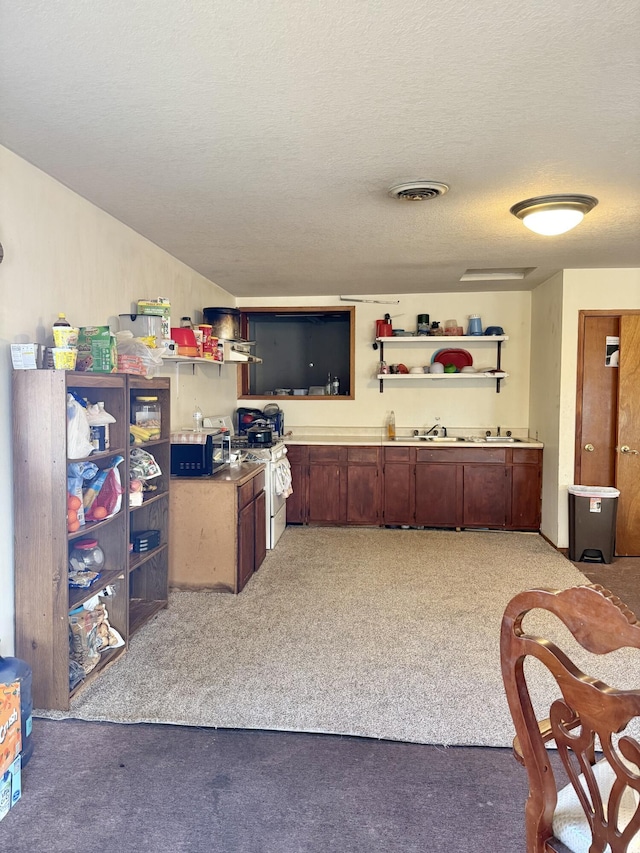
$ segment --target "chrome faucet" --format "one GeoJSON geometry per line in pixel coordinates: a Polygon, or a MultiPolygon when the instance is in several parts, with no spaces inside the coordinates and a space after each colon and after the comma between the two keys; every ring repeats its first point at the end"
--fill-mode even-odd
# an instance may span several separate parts
{"type": "Polygon", "coordinates": [[[447,430],[445,426],[440,426],[437,421],[430,429],[425,432],[427,436],[436,431],[440,436],[445,437],[447,436],[447,430]]]}

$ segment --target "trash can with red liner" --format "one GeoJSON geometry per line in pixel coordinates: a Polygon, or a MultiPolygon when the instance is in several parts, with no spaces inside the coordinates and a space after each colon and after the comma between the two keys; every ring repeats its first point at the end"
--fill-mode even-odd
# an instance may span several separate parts
{"type": "Polygon", "coordinates": [[[569,497],[569,559],[578,562],[605,563],[612,563],[615,550],[615,535],[618,497],[620,493],[618,489],[611,487],[573,485],[568,487],[569,497]]]}

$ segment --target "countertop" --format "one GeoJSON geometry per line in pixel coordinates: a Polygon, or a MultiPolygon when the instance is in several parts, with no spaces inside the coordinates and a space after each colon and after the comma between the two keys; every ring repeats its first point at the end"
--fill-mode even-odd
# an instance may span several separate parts
{"type": "Polygon", "coordinates": [[[394,440],[390,440],[385,436],[380,435],[379,429],[377,435],[367,434],[323,434],[299,432],[294,430],[290,435],[285,436],[285,443],[293,445],[335,445],[358,446],[381,446],[385,447],[398,446],[436,447],[477,448],[491,447],[512,448],[529,448],[542,449],[544,445],[539,441],[526,437],[521,437],[517,442],[505,441],[457,441],[453,437],[449,440],[440,440],[433,442],[422,440],[417,440],[409,435],[400,435],[394,440]]]}
{"type": "Polygon", "coordinates": [[[233,483],[239,487],[249,480],[266,467],[263,463],[242,463],[239,465],[232,465],[226,466],[210,476],[192,477],[171,476],[172,481],[190,482],[206,484],[225,483],[233,483]]]}

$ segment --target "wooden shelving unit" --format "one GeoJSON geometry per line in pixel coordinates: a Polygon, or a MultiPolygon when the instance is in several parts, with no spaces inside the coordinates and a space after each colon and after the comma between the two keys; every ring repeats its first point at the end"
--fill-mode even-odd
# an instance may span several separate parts
{"type": "Polygon", "coordinates": [[[167,378],[148,380],[122,374],[100,374],[47,370],[18,370],[13,373],[13,445],[15,564],[16,654],[33,668],[33,699],[36,708],[68,710],[71,698],[126,653],[130,636],[161,608],[167,605],[170,457],[170,384],[167,378]],[[85,524],[72,534],[67,532],[67,479],[69,462],[92,462],[102,469],[109,467],[116,455],[125,459],[118,467],[123,485],[122,508],[111,518],[85,524]],[[108,586],[113,586],[116,594],[106,600],[109,622],[126,642],[122,647],[102,652],[97,666],[71,692],[69,688],[69,613],[108,586]],[[164,473],[154,481],[158,488],[140,508],[128,508],[130,397],[141,392],[158,396],[162,410],[162,438],[147,444],[164,473]],[[81,459],[68,459],[66,407],[69,390],[93,403],[103,400],[105,409],[116,419],[110,426],[110,448],[81,459]],[[105,562],[99,579],[87,590],[68,587],[68,556],[75,541],[94,537],[104,552],[105,562]],[[155,528],[161,529],[161,546],[144,555],[129,553],[130,531],[155,528]]]}
{"type": "Polygon", "coordinates": [[[160,546],[144,553],[129,552],[128,567],[129,597],[129,637],[136,633],[154,614],[168,605],[168,567],[170,460],[170,379],[159,377],[151,379],[128,376],[129,404],[138,396],[157,396],[161,414],[161,438],[146,442],[142,447],[154,456],[162,472],[161,476],[150,481],[156,487],[156,491],[147,493],[141,506],[129,508],[129,534],[154,528],[160,531],[160,546]]]}

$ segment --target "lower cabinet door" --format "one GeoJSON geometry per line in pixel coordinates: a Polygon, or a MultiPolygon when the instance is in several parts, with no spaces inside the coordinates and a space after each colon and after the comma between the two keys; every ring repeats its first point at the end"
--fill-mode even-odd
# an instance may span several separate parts
{"type": "Polygon", "coordinates": [[[371,525],[379,523],[380,509],[379,484],[379,477],[378,466],[356,465],[349,465],[347,469],[347,514],[346,521],[350,524],[371,525]]]}
{"type": "Polygon", "coordinates": [[[344,523],[345,515],[343,492],[344,471],[342,466],[336,463],[311,463],[309,467],[309,509],[308,520],[312,523],[344,523]]]}
{"type": "Polygon", "coordinates": [[[266,496],[264,491],[257,495],[253,503],[254,510],[255,538],[254,571],[258,569],[266,557],[266,496]]]}
{"type": "Polygon", "coordinates": [[[463,526],[501,528],[506,526],[509,491],[507,485],[509,481],[507,468],[501,464],[492,465],[472,464],[465,464],[464,469],[464,503],[463,526]]]}
{"type": "Polygon", "coordinates": [[[462,521],[461,502],[461,466],[456,464],[418,463],[415,467],[415,524],[421,526],[456,527],[460,526],[462,521]]]}
{"type": "Polygon", "coordinates": [[[414,472],[415,468],[413,464],[405,463],[385,462],[384,471],[384,502],[383,511],[385,525],[409,525],[414,523],[414,472]]]}
{"type": "Polygon", "coordinates": [[[238,593],[242,590],[254,571],[255,559],[255,502],[251,500],[238,514],[238,576],[237,581],[238,593]]]}
{"type": "Polygon", "coordinates": [[[541,500],[541,480],[539,467],[534,465],[514,465],[511,470],[512,474],[511,517],[510,526],[515,529],[530,530],[538,530],[540,526],[541,500]]]}
{"type": "Polygon", "coordinates": [[[286,517],[287,523],[298,524],[306,523],[308,512],[308,464],[294,462],[290,461],[293,493],[288,497],[286,504],[286,517]]]}

